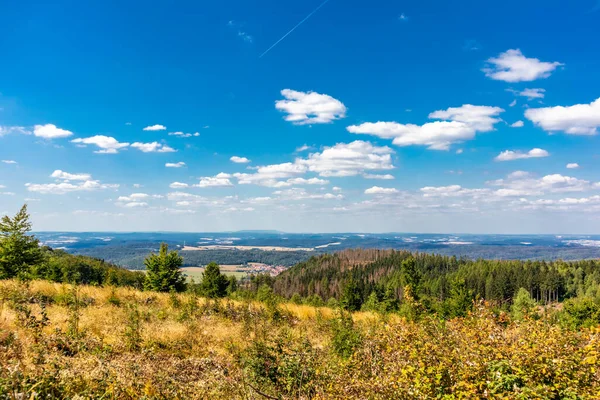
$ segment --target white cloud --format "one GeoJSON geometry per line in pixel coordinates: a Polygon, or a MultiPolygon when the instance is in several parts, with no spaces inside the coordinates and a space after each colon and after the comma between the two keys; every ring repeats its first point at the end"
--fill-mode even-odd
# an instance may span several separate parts
{"type": "Polygon", "coordinates": [[[170,136],[175,136],[183,138],[195,137],[199,137],[200,135],[200,133],[199,132],[191,133],[186,133],[179,131],[175,132],[171,132],[167,134],[170,136]]]}
{"type": "Polygon", "coordinates": [[[392,180],[396,178],[393,175],[389,174],[362,174],[363,178],[368,179],[375,179],[388,180],[392,180]]]}
{"type": "Polygon", "coordinates": [[[12,160],[1,160],[2,163],[7,164],[19,164],[16,161],[12,160]]]}
{"type": "Polygon", "coordinates": [[[305,144],[301,146],[295,149],[297,150],[294,151],[298,152],[302,152],[308,150],[309,150],[313,147],[306,145],[308,144],[305,144]]]}
{"type": "Polygon", "coordinates": [[[359,134],[368,134],[387,139],[393,139],[393,144],[399,146],[424,145],[433,150],[448,150],[453,143],[461,142],[475,138],[476,132],[487,132],[493,130],[496,123],[501,120],[496,117],[505,110],[498,107],[478,106],[467,104],[460,107],[452,107],[445,110],[436,111],[429,114],[429,119],[442,119],[443,121],[428,122],[423,125],[405,124],[394,122],[388,122],[364,123],[360,125],[354,125],[347,127],[348,132],[359,134]]]}
{"type": "Polygon", "coordinates": [[[145,127],[145,128],[142,129],[145,131],[160,131],[168,129],[164,126],[159,124],[155,124],[155,125],[145,127]]]}
{"type": "Polygon", "coordinates": [[[286,183],[293,185],[326,185],[330,182],[326,180],[314,177],[309,179],[301,178],[292,178],[287,180],[286,183]]]}
{"type": "Polygon", "coordinates": [[[338,186],[332,188],[332,190],[336,192],[341,192],[342,190],[342,188],[340,187],[336,187],[338,186]]]}
{"type": "Polygon", "coordinates": [[[245,157],[233,156],[229,160],[235,163],[250,163],[248,162],[252,161],[245,157]]]}
{"type": "Polygon", "coordinates": [[[294,177],[303,174],[307,171],[307,166],[295,163],[288,162],[286,163],[276,164],[258,167],[255,173],[251,174],[245,173],[236,173],[232,175],[238,179],[238,184],[252,184],[269,187],[276,187],[280,184],[279,179],[284,179],[294,177]]]}
{"type": "Polygon", "coordinates": [[[598,127],[600,127],[600,97],[589,104],[579,104],[564,107],[562,106],[539,108],[531,108],[525,111],[525,117],[532,121],[536,125],[550,133],[562,131],[568,134],[581,135],[594,135],[598,133],[598,127]]]}
{"type": "Polygon", "coordinates": [[[421,188],[420,190],[423,194],[424,197],[466,197],[464,196],[479,197],[485,195],[489,193],[489,189],[470,189],[464,188],[459,185],[451,185],[447,186],[433,187],[430,186],[421,188]]]}
{"type": "Polygon", "coordinates": [[[186,166],[186,163],[184,162],[177,162],[175,163],[167,163],[166,162],[165,167],[170,168],[181,168],[186,166]]]}
{"type": "Polygon", "coordinates": [[[174,182],[169,185],[170,188],[177,189],[187,188],[190,186],[186,183],[176,182],[174,182]]]}
{"type": "Polygon", "coordinates": [[[45,194],[65,194],[70,192],[83,191],[91,191],[109,189],[115,189],[120,186],[117,184],[103,184],[96,180],[88,180],[80,183],[72,183],[65,181],[60,183],[40,184],[26,183],[25,185],[29,191],[45,194]]]}
{"type": "Polygon", "coordinates": [[[524,126],[524,122],[520,120],[518,121],[517,121],[510,125],[511,127],[516,128],[520,128],[524,126]]]}
{"type": "Polygon", "coordinates": [[[36,137],[40,137],[46,139],[50,139],[63,138],[68,137],[74,134],[70,131],[59,128],[53,124],[46,124],[44,125],[35,125],[33,133],[36,137]]]}
{"type": "Polygon", "coordinates": [[[202,188],[213,187],[229,187],[234,186],[230,180],[231,174],[221,173],[213,177],[204,177],[200,178],[200,182],[193,186],[202,188]]]}
{"type": "Polygon", "coordinates": [[[121,206],[127,208],[143,208],[148,207],[148,203],[146,202],[139,202],[133,201],[135,202],[130,202],[122,204],[121,206]]]}
{"type": "Polygon", "coordinates": [[[24,127],[18,126],[1,126],[0,124],[0,137],[13,133],[27,134],[28,135],[32,133],[29,130],[24,127]]]}
{"type": "Polygon", "coordinates": [[[568,163],[566,166],[567,169],[576,169],[580,167],[578,163],[568,163]]]}
{"type": "Polygon", "coordinates": [[[365,194],[394,194],[399,192],[397,189],[393,188],[386,188],[375,186],[372,187],[364,191],[365,194]]]}
{"type": "Polygon", "coordinates": [[[161,153],[176,152],[176,150],[172,148],[167,145],[162,144],[158,142],[143,143],[139,142],[134,142],[136,143],[131,144],[131,147],[136,148],[145,153],[154,152],[161,153]]]}
{"type": "Polygon", "coordinates": [[[279,199],[284,200],[294,201],[307,200],[341,200],[345,197],[340,194],[324,193],[326,194],[316,193],[318,194],[306,192],[304,189],[298,188],[293,188],[289,189],[276,191],[272,194],[279,196],[279,199]]]}
{"type": "Polygon", "coordinates": [[[331,147],[325,147],[323,151],[319,153],[311,153],[307,159],[297,159],[296,164],[306,166],[310,172],[315,172],[324,177],[332,177],[355,176],[369,171],[382,170],[389,170],[393,169],[391,154],[395,152],[387,146],[380,147],[375,146],[369,142],[359,140],[349,143],[339,143],[331,147]]]}
{"type": "Polygon", "coordinates": [[[150,197],[151,196],[145,193],[132,193],[131,195],[127,196],[120,196],[117,198],[117,202],[135,202],[146,199],[150,197]]]}
{"type": "Polygon", "coordinates": [[[301,92],[288,89],[285,89],[280,92],[286,99],[276,101],[276,109],[288,114],[284,120],[300,125],[309,124],[328,123],[346,116],[346,108],[342,102],[328,95],[311,92],[301,92]]]}
{"type": "Polygon", "coordinates": [[[517,104],[517,100],[516,99],[512,101],[509,105],[509,107],[513,107],[517,104]]]}
{"type": "Polygon", "coordinates": [[[495,159],[497,161],[509,161],[521,159],[537,158],[548,157],[550,154],[545,150],[539,148],[535,148],[526,153],[523,153],[519,151],[513,151],[507,150],[500,153],[495,159]]]}
{"type": "Polygon", "coordinates": [[[519,92],[511,89],[508,89],[511,91],[516,95],[529,98],[528,99],[528,100],[544,98],[546,90],[541,88],[528,88],[519,92]]]}
{"type": "Polygon", "coordinates": [[[460,155],[461,154],[464,152],[464,149],[460,148],[456,150],[456,154],[460,155]]]}
{"type": "Polygon", "coordinates": [[[96,136],[85,138],[79,138],[70,141],[73,143],[83,145],[94,145],[102,149],[95,151],[95,153],[102,154],[116,154],[120,150],[125,148],[129,146],[129,143],[122,143],[118,142],[115,138],[102,135],[96,135],[96,136]]]}
{"type": "Polygon", "coordinates": [[[86,173],[73,174],[60,170],[56,170],[49,176],[53,178],[69,181],[72,180],[84,181],[87,181],[91,179],[91,175],[86,173]]]}
{"type": "Polygon", "coordinates": [[[496,57],[487,60],[488,64],[483,70],[486,76],[492,79],[508,82],[513,82],[532,81],[543,78],[548,78],[555,69],[563,64],[559,62],[543,62],[538,59],[525,57],[519,49],[512,49],[500,54],[496,57]]]}
{"type": "Polygon", "coordinates": [[[539,179],[533,178],[528,174],[518,170],[519,174],[510,174],[507,179],[501,179],[489,182],[489,185],[503,187],[493,192],[499,196],[540,196],[549,193],[576,192],[590,190],[599,186],[597,184],[593,184],[588,181],[558,174],[547,175],[539,179]]]}

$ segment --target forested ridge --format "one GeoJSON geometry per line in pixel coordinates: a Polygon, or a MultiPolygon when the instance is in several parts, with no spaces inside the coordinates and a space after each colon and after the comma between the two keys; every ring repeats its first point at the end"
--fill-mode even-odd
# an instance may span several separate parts
{"type": "MultiPolygon", "coordinates": [[[[333,299],[350,304],[350,309],[359,309],[370,302],[380,303],[387,301],[394,308],[401,307],[405,301],[407,288],[411,291],[410,296],[418,301],[426,310],[446,314],[459,303],[468,309],[475,299],[487,300],[500,307],[509,308],[520,289],[525,289],[531,298],[541,304],[570,300],[569,306],[583,302],[589,308],[599,309],[600,297],[600,260],[562,261],[516,261],[460,258],[402,251],[369,249],[344,251],[330,255],[314,257],[291,268],[278,276],[273,286],[275,292],[285,297],[319,298],[325,301],[333,299]]],[[[452,313],[463,314],[467,309],[455,310],[452,313]]]]}

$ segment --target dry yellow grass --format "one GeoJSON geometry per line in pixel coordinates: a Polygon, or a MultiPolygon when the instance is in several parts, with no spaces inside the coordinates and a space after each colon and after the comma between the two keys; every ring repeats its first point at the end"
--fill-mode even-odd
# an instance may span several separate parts
{"type": "Polygon", "coordinates": [[[191,295],[142,292],[125,288],[78,287],[35,280],[25,285],[14,281],[0,281],[0,398],[38,398],[185,399],[205,398],[258,399],[267,396],[284,399],[333,398],[408,398],[423,399],[436,398],[563,398],[596,399],[600,389],[600,330],[566,331],[543,321],[527,321],[515,324],[500,319],[483,306],[467,318],[444,322],[430,318],[418,323],[408,322],[395,315],[381,316],[367,311],[352,314],[355,326],[346,325],[335,310],[289,303],[275,307],[252,301],[208,300],[191,295]],[[40,324],[44,309],[48,318],[47,324],[40,324]]]}

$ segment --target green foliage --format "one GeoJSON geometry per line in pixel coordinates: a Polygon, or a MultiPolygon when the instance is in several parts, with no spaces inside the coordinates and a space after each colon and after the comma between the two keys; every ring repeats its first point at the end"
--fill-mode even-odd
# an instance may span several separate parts
{"type": "Polygon", "coordinates": [[[514,320],[520,320],[527,316],[531,315],[534,310],[536,303],[532,298],[528,290],[524,288],[520,288],[513,299],[513,303],[511,307],[511,313],[514,320]]]}
{"type": "Polygon", "coordinates": [[[0,279],[4,279],[27,274],[32,266],[39,264],[42,260],[42,254],[40,249],[38,240],[33,236],[28,234],[31,230],[32,226],[29,220],[29,216],[26,203],[14,217],[4,216],[0,222],[0,279]]]}
{"type": "Polygon", "coordinates": [[[570,299],[564,302],[563,307],[563,313],[566,324],[570,327],[577,329],[581,327],[592,327],[600,325],[600,304],[589,297],[583,297],[581,298],[570,299]]]}
{"type": "Polygon", "coordinates": [[[129,303],[131,304],[127,304],[127,321],[124,334],[125,338],[125,344],[126,348],[130,351],[136,351],[140,350],[142,343],[142,338],[141,334],[142,328],[142,317],[137,304],[133,304],[129,303]]]}
{"type": "Polygon", "coordinates": [[[230,284],[230,282],[225,275],[221,274],[219,265],[211,261],[205,268],[203,275],[202,281],[200,285],[202,294],[209,298],[222,298],[227,294],[227,290],[230,284]]]}
{"type": "Polygon", "coordinates": [[[360,310],[362,303],[362,294],[358,285],[356,281],[351,277],[346,283],[343,289],[343,293],[341,299],[341,303],[344,308],[349,311],[355,311],[360,310]]]}
{"type": "Polygon", "coordinates": [[[148,290],[163,292],[168,292],[173,291],[180,292],[186,290],[185,278],[180,269],[183,264],[183,259],[174,251],[169,253],[167,244],[162,243],[158,254],[152,254],[147,257],[145,261],[146,271],[146,279],[144,283],[144,288],[148,290]]]}
{"type": "Polygon", "coordinates": [[[331,344],[334,353],[340,357],[346,359],[353,355],[356,350],[361,344],[363,340],[360,331],[355,328],[351,313],[347,312],[342,309],[339,309],[335,318],[331,322],[332,339],[331,344]]]}

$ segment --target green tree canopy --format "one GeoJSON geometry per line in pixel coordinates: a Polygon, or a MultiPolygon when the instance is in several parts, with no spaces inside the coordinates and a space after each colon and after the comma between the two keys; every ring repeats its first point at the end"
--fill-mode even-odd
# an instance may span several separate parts
{"type": "Polygon", "coordinates": [[[41,262],[43,257],[38,240],[32,235],[28,235],[32,227],[27,210],[26,203],[14,217],[4,216],[0,222],[0,279],[10,278],[29,271],[32,266],[41,262]]]}
{"type": "Polygon", "coordinates": [[[226,276],[221,274],[219,265],[214,262],[210,262],[205,268],[201,284],[201,288],[202,292],[206,297],[213,298],[218,298],[223,297],[226,295],[229,282],[226,276]]]}
{"type": "Polygon", "coordinates": [[[180,269],[183,264],[183,259],[176,251],[168,252],[168,244],[162,243],[158,254],[153,253],[146,258],[144,262],[147,271],[144,285],[145,289],[162,292],[168,292],[173,291],[182,292],[186,287],[185,278],[180,269]]]}

